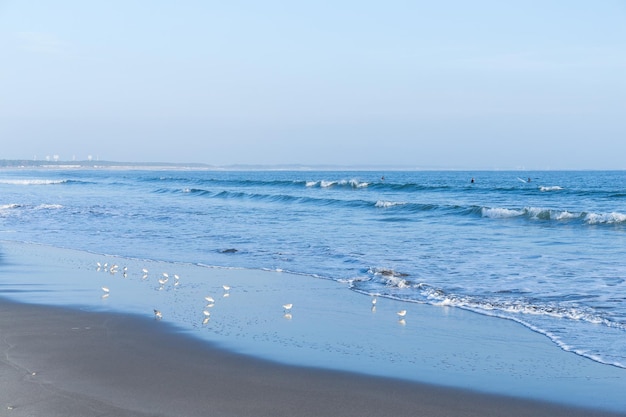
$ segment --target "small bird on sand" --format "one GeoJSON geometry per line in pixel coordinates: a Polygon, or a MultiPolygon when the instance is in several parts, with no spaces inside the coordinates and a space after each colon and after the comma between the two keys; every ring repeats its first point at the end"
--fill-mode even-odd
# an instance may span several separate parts
{"type": "Polygon", "coordinates": [[[404,318],[406,316],[407,312],[406,310],[401,310],[397,312],[397,314],[400,318],[404,318]]]}
{"type": "Polygon", "coordinates": [[[159,320],[162,319],[162,314],[159,310],[155,309],[154,308],[154,313],[155,319],[159,320]]]}
{"type": "Polygon", "coordinates": [[[108,294],[110,291],[108,287],[103,286],[102,289],[103,292],[108,294]]]}
{"type": "Polygon", "coordinates": [[[283,307],[284,312],[290,312],[293,306],[293,304],[291,303],[287,303],[289,304],[285,304],[281,307],[283,307]]]}

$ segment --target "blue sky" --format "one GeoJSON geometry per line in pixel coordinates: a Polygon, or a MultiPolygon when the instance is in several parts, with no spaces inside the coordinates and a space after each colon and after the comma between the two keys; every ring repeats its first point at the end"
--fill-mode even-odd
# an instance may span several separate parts
{"type": "Polygon", "coordinates": [[[239,164],[370,165],[472,169],[626,169],[626,2],[622,0],[584,1],[571,0],[465,1],[266,1],[262,2],[193,0],[75,1],[0,0],[0,159],[27,159],[58,155],[63,160],[94,158],[122,161],[199,162],[218,165],[239,164]]]}

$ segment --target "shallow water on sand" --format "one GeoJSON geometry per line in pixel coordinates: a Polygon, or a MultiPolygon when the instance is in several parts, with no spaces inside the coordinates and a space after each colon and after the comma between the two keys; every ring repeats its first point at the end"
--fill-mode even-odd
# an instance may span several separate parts
{"type": "Polygon", "coordinates": [[[405,303],[391,299],[379,298],[372,309],[372,297],[345,290],[349,284],[323,279],[257,270],[213,268],[181,263],[159,262],[109,256],[39,245],[4,242],[0,246],[4,258],[0,268],[0,294],[23,302],[58,305],[90,310],[123,312],[153,318],[155,308],[162,312],[161,321],[179,326],[181,330],[230,350],[288,364],[344,370],[488,392],[619,411],[626,409],[626,374],[623,369],[602,365],[559,349],[546,338],[514,322],[484,316],[454,308],[405,303]],[[397,312],[402,308],[408,311],[403,321],[398,318],[397,312]],[[162,284],[164,271],[169,275],[168,282],[162,284]],[[111,265],[118,265],[118,272],[110,273],[111,265]],[[289,312],[283,308],[285,303],[293,303],[289,312]],[[207,303],[206,296],[215,300],[207,303]],[[146,277],[143,268],[149,271],[146,277]]]}

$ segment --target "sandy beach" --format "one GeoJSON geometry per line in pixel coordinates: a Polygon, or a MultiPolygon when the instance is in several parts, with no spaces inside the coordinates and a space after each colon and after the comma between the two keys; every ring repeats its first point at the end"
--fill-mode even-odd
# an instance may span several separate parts
{"type": "Polygon", "coordinates": [[[378,416],[383,415],[406,416],[567,416],[612,415],[607,413],[561,407],[542,403],[436,387],[391,379],[281,365],[227,352],[179,333],[175,328],[154,320],[110,313],[106,314],[14,303],[3,299],[0,304],[1,359],[0,364],[0,415],[15,416],[207,416],[378,416]]]}
{"type": "Polygon", "coordinates": [[[560,349],[546,338],[515,323],[459,310],[380,299],[374,310],[369,297],[349,290],[342,283],[275,272],[213,268],[108,257],[91,253],[23,243],[3,242],[0,263],[0,415],[15,416],[305,416],[553,416],[626,415],[623,396],[625,380],[624,369],[603,365],[560,349]],[[180,274],[180,285],[160,286],[154,275],[144,279],[140,272],[143,265],[152,271],[173,270],[180,274]],[[99,261],[128,265],[128,276],[96,270],[99,261]],[[209,321],[202,314],[207,292],[216,297],[209,321]],[[287,300],[295,304],[291,313],[286,315],[280,305],[287,300]],[[399,307],[408,309],[406,322],[395,317],[399,307]],[[155,319],[151,307],[163,308],[163,319],[155,319]],[[226,293],[221,286],[227,281],[233,287],[226,293]],[[111,290],[103,296],[102,285],[111,290]]]}

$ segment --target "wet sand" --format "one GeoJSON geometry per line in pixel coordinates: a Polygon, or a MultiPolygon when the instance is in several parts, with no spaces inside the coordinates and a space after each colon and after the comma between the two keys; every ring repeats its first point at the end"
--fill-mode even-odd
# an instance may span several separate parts
{"type": "Polygon", "coordinates": [[[550,404],[389,379],[342,372],[282,365],[229,352],[206,342],[190,337],[163,321],[113,313],[100,313],[26,304],[0,299],[0,415],[64,417],[113,416],[386,416],[604,416],[617,415],[606,412],[563,407],[550,404]]]}

